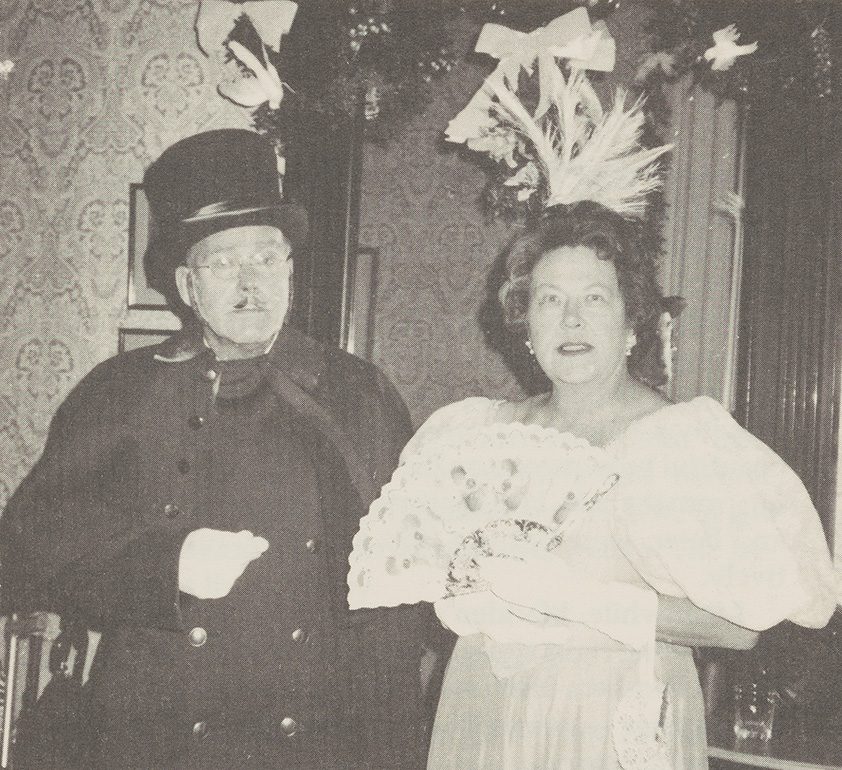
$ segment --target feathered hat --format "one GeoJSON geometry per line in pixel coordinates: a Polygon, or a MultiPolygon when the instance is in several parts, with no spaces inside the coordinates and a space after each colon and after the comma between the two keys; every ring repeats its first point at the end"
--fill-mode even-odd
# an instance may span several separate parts
{"type": "Polygon", "coordinates": [[[640,144],[645,122],[642,98],[626,107],[627,91],[618,86],[612,107],[605,111],[584,70],[605,68],[599,47],[605,45],[607,31],[589,23],[584,9],[578,9],[556,21],[571,19],[580,36],[565,47],[555,46],[542,54],[529,39],[540,30],[518,39],[529,49],[525,54],[516,48],[508,53],[469,104],[449,125],[445,137],[450,141],[461,142],[503,164],[509,175],[503,184],[517,189],[517,199],[526,200],[537,194],[545,208],[561,204],[569,205],[590,199],[628,219],[638,219],[645,215],[647,196],[661,186],[657,159],[672,148],[672,144],[646,149],[640,144]],[[536,109],[529,109],[518,94],[520,73],[524,68],[529,74],[537,58],[540,91],[536,109]],[[600,63],[598,67],[576,52],[591,50],[600,63]],[[570,68],[567,75],[557,60],[566,60],[570,68]]]}

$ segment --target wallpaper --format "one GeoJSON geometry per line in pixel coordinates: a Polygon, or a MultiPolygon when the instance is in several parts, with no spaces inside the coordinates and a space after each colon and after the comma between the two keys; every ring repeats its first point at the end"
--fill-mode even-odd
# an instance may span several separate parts
{"type": "Polygon", "coordinates": [[[185,0],[0,0],[0,56],[16,63],[8,82],[0,81],[0,505],[39,455],[52,414],[71,388],[93,365],[116,352],[118,324],[125,306],[129,183],[141,180],[144,167],[173,141],[210,127],[246,125],[245,114],[216,95],[206,60],[195,45],[192,27],[198,4],[185,0]]]}

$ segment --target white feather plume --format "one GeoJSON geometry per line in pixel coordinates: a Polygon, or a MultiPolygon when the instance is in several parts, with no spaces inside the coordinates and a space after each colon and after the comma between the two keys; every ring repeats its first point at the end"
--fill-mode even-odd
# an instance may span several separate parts
{"type": "Polygon", "coordinates": [[[599,203],[627,218],[644,217],[647,196],[662,185],[655,160],[671,149],[672,144],[645,150],[640,143],[645,117],[642,110],[642,98],[626,109],[626,90],[618,87],[613,107],[604,114],[598,97],[583,71],[574,69],[566,79],[561,69],[554,68],[552,79],[551,109],[537,120],[522,103],[511,83],[504,79],[486,84],[497,101],[492,102],[491,113],[500,122],[523,137],[534,153],[533,159],[546,182],[547,192],[546,206],[589,200],[599,203]]]}

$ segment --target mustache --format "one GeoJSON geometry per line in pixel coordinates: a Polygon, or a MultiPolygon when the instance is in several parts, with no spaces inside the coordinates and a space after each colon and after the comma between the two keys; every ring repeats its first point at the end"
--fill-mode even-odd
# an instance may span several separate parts
{"type": "Polygon", "coordinates": [[[260,298],[249,295],[245,295],[237,302],[233,306],[235,310],[242,310],[251,307],[255,309],[266,309],[266,303],[260,298]]]}

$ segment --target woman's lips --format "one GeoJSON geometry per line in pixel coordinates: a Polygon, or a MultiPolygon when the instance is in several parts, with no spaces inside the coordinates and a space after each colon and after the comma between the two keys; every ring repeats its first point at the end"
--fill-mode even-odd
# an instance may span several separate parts
{"type": "Polygon", "coordinates": [[[570,356],[584,354],[590,352],[593,348],[593,346],[587,343],[565,343],[557,347],[558,352],[563,355],[570,356]]]}

